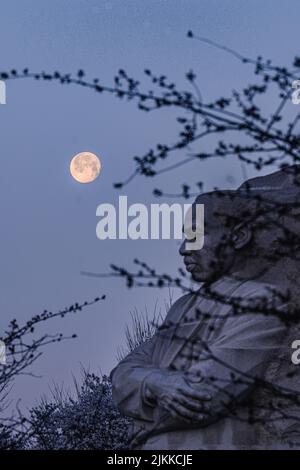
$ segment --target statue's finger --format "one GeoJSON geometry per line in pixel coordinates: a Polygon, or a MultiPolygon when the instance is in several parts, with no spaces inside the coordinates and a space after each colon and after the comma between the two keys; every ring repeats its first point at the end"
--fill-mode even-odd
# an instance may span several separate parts
{"type": "Polygon", "coordinates": [[[202,401],[190,399],[185,396],[182,394],[178,394],[177,396],[176,394],[175,400],[181,404],[194,411],[202,411],[203,409],[204,403],[200,402],[202,401]]]}
{"type": "Polygon", "coordinates": [[[194,416],[199,414],[188,409],[184,406],[176,402],[177,403],[173,402],[169,404],[170,410],[173,410],[179,417],[190,421],[194,418],[196,417],[194,416]]]}
{"type": "Polygon", "coordinates": [[[189,386],[185,387],[179,387],[178,390],[179,391],[183,393],[183,394],[187,396],[195,399],[208,401],[212,399],[212,398],[211,394],[205,391],[200,391],[196,390],[189,386]]]}

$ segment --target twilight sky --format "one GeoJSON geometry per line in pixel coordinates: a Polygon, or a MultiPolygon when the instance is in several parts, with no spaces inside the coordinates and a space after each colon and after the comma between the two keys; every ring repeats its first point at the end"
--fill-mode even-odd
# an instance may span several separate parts
{"type": "MultiPolygon", "coordinates": [[[[114,279],[94,279],[80,276],[81,270],[106,272],[111,262],[129,267],[136,256],[160,270],[174,273],[182,263],[178,254],[179,243],[175,241],[139,241],[121,240],[101,241],[96,238],[96,207],[103,202],[117,204],[119,194],[127,195],[129,203],[163,202],[152,197],[152,188],[163,187],[168,193],[177,192],[180,182],[204,180],[206,191],[214,187],[235,187],[242,182],[241,167],[234,162],[191,165],[153,180],[140,177],[121,190],[113,189],[113,183],[127,177],[133,169],[132,156],[141,154],[158,142],[172,142],[176,136],[175,114],[171,111],[145,114],[137,110],[134,103],[121,102],[111,96],[96,94],[84,88],[29,80],[17,80],[7,82],[7,104],[0,107],[1,138],[0,207],[2,219],[0,234],[1,264],[0,328],[4,330],[10,319],[16,318],[21,322],[46,309],[53,310],[106,293],[106,301],[75,315],[48,324],[47,332],[78,333],[78,338],[48,348],[31,369],[39,378],[23,377],[15,383],[12,397],[22,399],[23,406],[32,406],[55,383],[70,386],[73,374],[78,377],[81,365],[108,373],[115,363],[117,348],[124,343],[124,328],[134,308],[151,312],[157,300],[162,309],[169,292],[149,290],[127,290],[123,281],[114,279]],[[90,185],[79,185],[69,176],[69,163],[74,154],[88,149],[100,156],[103,168],[100,178],[90,185]]],[[[85,69],[88,78],[98,77],[103,84],[113,84],[113,76],[121,67],[148,85],[142,72],[146,68],[167,75],[181,87],[189,89],[184,76],[191,67],[195,70],[204,100],[214,98],[247,84],[253,70],[220,51],[185,37],[190,28],[196,33],[233,48],[250,57],[260,54],[280,65],[289,64],[297,51],[299,36],[299,1],[291,0],[286,4],[279,0],[126,0],[0,0],[0,44],[1,70],[28,68],[33,71],[76,73],[78,69],[85,69]]],[[[174,162],[184,156],[179,153],[174,156],[174,162]]],[[[269,102],[271,114],[275,103],[269,102]]]]}

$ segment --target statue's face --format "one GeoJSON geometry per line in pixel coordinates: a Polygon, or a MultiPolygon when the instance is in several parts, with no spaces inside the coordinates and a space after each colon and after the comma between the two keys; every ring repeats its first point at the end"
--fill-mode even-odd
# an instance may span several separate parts
{"type": "MultiPolygon", "coordinates": [[[[184,240],[180,248],[179,253],[183,258],[186,269],[191,275],[194,281],[199,282],[206,282],[210,280],[215,280],[222,275],[226,274],[231,266],[234,255],[234,249],[229,241],[229,231],[217,216],[213,214],[213,198],[206,196],[202,196],[197,199],[197,204],[204,204],[205,219],[204,224],[204,245],[202,249],[198,250],[191,250],[186,248],[186,240],[184,240]]],[[[193,230],[196,226],[196,220],[193,218],[193,230]]],[[[189,231],[189,227],[184,227],[186,233],[189,231]]]]}

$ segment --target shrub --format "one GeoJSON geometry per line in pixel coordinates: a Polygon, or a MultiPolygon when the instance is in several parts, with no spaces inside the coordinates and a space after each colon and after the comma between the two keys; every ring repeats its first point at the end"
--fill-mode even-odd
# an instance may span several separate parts
{"type": "Polygon", "coordinates": [[[66,396],[62,397],[54,396],[51,402],[43,400],[39,405],[31,410],[31,423],[33,436],[27,448],[44,450],[73,449],[98,449],[105,450],[127,448],[131,424],[131,420],[121,415],[112,401],[111,384],[108,377],[104,376],[100,378],[93,374],[85,372],[81,388],[76,383],[77,397],[66,396]]]}

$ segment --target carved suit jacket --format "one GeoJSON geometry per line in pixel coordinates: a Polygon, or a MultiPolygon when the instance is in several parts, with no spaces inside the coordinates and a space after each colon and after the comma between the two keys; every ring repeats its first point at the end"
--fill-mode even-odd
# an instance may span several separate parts
{"type": "MultiPolygon", "coordinates": [[[[291,364],[291,353],[288,326],[276,315],[272,314],[272,308],[284,312],[286,305],[280,305],[274,286],[254,281],[238,281],[226,276],[211,286],[213,295],[208,295],[203,289],[183,296],[176,301],[170,309],[162,326],[150,340],[140,346],[119,363],[111,373],[114,400],[121,412],[134,418],[133,442],[136,447],[144,449],[238,449],[273,448],[298,444],[297,420],[287,419],[276,409],[278,397],[273,385],[296,391],[300,389],[299,374],[288,374],[291,369],[296,367],[291,364]],[[212,397],[211,412],[199,423],[192,425],[174,419],[162,408],[148,400],[145,391],[148,376],[154,369],[163,369],[170,372],[178,370],[192,372],[199,375],[200,381],[193,387],[210,392],[212,397]],[[197,350],[197,355],[193,356],[191,345],[197,350]]],[[[289,412],[300,417],[299,408],[288,398],[285,408],[290,405],[289,412]]]]}

